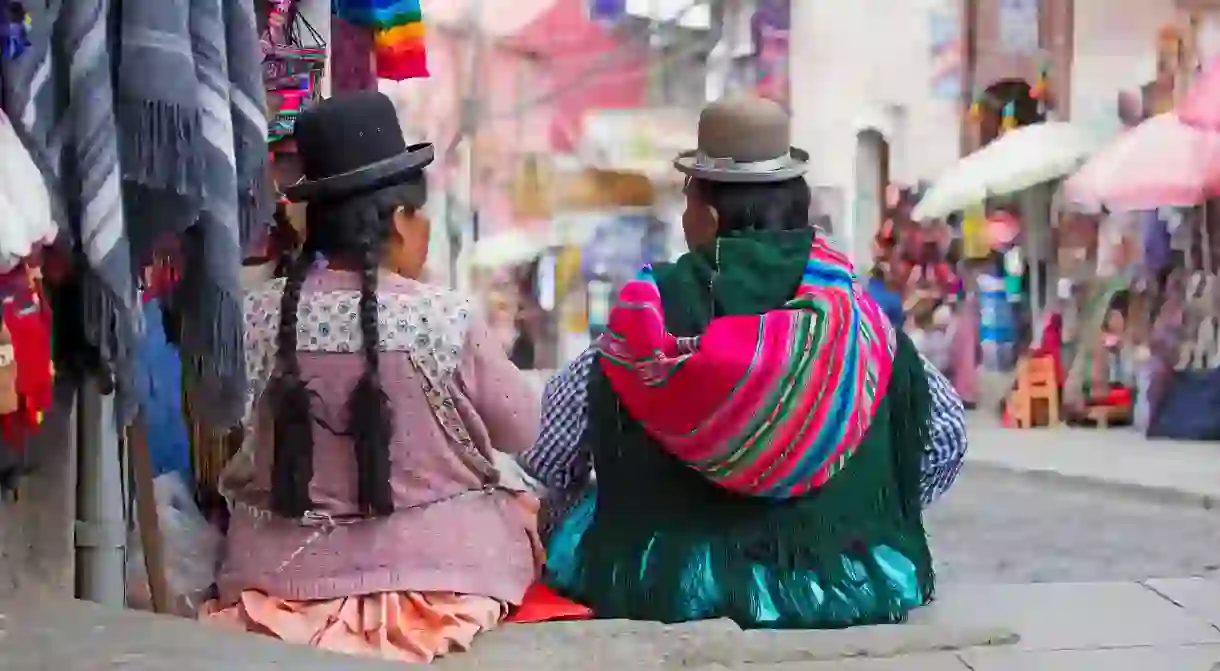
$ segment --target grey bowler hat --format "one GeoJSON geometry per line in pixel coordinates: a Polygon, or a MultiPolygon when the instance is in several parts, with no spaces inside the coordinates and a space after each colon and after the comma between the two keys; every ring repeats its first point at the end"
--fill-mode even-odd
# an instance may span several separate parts
{"type": "Polygon", "coordinates": [[[790,145],[790,118],[777,102],[755,97],[733,97],[713,103],[703,109],[698,124],[698,149],[681,153],[674,161],[675,168],[683,173],[699,179],[723,182],[777,182],[800,176],[808,170],[809,153],[790,145]]]}

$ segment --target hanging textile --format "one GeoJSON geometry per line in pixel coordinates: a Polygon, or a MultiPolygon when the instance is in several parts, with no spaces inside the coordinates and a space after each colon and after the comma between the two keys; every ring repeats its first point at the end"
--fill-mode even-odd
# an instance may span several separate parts
{"type": "Polygon", "coordinates": [[[335,16],[332,21],[331,50],[331,90],[335,92],[359,90],[375,90],[377,86],[374,49],[375,41],[373,30],[369,27],[354,24],[335,16]]]}
{"type": "Polygon", "coordinates": [[[118,419],[126,424],[136,412],[134,351],[145,325],[137,297],[135,272],[166,239],[181,235],[187,281],[179,305],[187,327],[182,349],[192,374],[216,390],[207,406],[218,424],[235,422],[242,408],[234,393],[245,389],[238,279],[243,241],[265,220],[265,107],[259,73],[255,16],[248,0],[197,0],[189,3],[160,0],[75,0],[28,3],[30,46],[20,58],[5,65],[5,108],[62,208],[56,207],[80,252],[80,329],[101,358],[89,367],[116,382],[118,419]]]}
{"type": "Polygon", "coordinates": [[[269,141],[273,143],[291,136],[296,118],[311,104],[321,98],[321,84],[327,61],[327,43],[300,12],[296,0],[277,0],[272,5],[267,20],[267,27],[262,36],[263,58],[263,81],[271,113],[267,135],[269,141]]]}
{"type": "Polygon", "coordinates": [[[376,77],[398,81],[428,76],[425,45],[425,33],[420,0],[334,0],[333,6],[336,16],[351,23],[376,29],[375,41],[376,77]]]}
{"type": "Polygon", "coordinates": [[[0,272],[9,272],[40,245],[54,241],[57,231],[52,218],[50,197],[38,170],[18,136],[7,115],[0,111],[0,210],[4,216],[0,220],[0,272]]]}
{"type": "Polygon", "coordinates": [[[991,248],[987,225],[986,216],[983,206],[980,204],[965,211],[962,221],[961,230],[963,249],[963,257],[967,259],[984,259],[991,253],[991,248]]]}
{"type": "Polygon", "coordinates": [[[52,406],[55,369],[51,359],[51,311],[43,292],[40,273],[34,266],[24,265],[0,276],[0,434],[9,445],[18,447],[42,425],[45,414],[52,406]]]}

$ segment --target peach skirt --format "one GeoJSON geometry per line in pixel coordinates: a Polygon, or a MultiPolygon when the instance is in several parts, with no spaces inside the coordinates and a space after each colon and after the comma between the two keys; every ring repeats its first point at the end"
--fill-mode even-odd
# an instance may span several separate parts
{"type": "MultiPolygon", "coordinates": [[[[219,610],[216,600],[204,604],[199,615],[201,620],[228,629],[269,635],[288,643],[308,645],[331,651],[415,663],[427,663],[450,652],[468,650],[476,634],[493,629],[504,620],[510,609],[509,603],[488,597],[447,592],[391,592],[314,601],[293,601],[275,598],[259,591],[245,590],[234,606],[219,610]]],[[[545,559],[536,528],[538,501],[533,495],[518,493],[513,500],[521,514],[535,552],[535,561],[540,571],[545,559]]]]}
{"type": "Polygon", "coordinates": [[[217,611],[213,605],[204,607],[201,617],[210,623],[235,630],[266,634],[289,643],[304,644],[336,652],[416,663],[427,663],[450,652],[467,650],[478,633],[495,628],[508,613],[508,604],[488,597],[436,592],[396,592],[307,602],[276,599],[256,591],[244,591],[237,605],[217,611]]]}

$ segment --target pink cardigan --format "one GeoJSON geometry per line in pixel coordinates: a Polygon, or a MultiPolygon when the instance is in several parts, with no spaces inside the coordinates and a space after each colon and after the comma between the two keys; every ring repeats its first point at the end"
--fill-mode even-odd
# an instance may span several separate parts
{"type": "MultiPolygon", "coordinates": [[[[395,435],[391,445],[392,485],[397,511],[389,517],[330,526],[309,526],[267,514],[272,450],[267,407],[260,397],[273,368],[282,280],[266,284],[246,297],[247,341],[252,400],[247,445],[226,472],[223,485],[233,510],[219,582],[222,603],[234,603],[242,590],[255,589],[288,600],[314,600],[389,591],[445,591],[488,596],[516,604],[535,577],[533,535],[509,491],[487,486],[460,447],[463,435],[486,458],[494,449],[514,454],[531,446],[537,433],[540,399],[535,389],[505,355],[468,302],[452,292],[388,274],[381,277],[379,293],[382,343],[381,376],[394,410],[395,435]],[[426,393],[428,386],[442,386],[450,402],[442,402],[426,393]]],[[[306,280],[299,312],[298,355],[303,376],[315,394],[314,415],[335,427],[346,426],[344,404],[363,368],[356,308],[360,279],[352,273],[321,270],[306,280]]],[[[350,440],[314,425],[314,475],[310,489],[316,514],[342,518],[355,512],[355,461],[350,440]]]]}

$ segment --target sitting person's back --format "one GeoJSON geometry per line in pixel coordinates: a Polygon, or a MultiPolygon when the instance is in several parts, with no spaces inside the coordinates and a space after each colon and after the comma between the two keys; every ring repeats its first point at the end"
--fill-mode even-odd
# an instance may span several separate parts
{"type": "MultiPolygon", "coordinates": [[[[588,418],[578,444],[565,446],[554,438],[546,412],[539,444],[522,458],[525,468],[547,485],[560,489],[548,502],[548,582],[563,594],[591,606],[597,616],[669,621],[728,616],[745,627],[821,628],[900,621],[933,593],[932,565],[921,518],[921,506],[953,482],[965,433],[951,441],[958,450],[933,469],[927,463],[930,403],[928,365],[854,282],[848,262],[805,226],[810,190],[800,177],[804,154],[787,155],[786,130],[777,142],[748,142],[748,147],[778,146],[784,157],[747,156],[769,164],[765,179],[739,158],[745,149],[703,147],[702,153],[678,161],[690,176],[684,225],[692,251],[673,264],[662,264],[625,288],[610,318],[610,335],[548,387],[547,407],[561,406],[564,387],[586,383],[588,418]],[[598,472],[595,486],[586,482],[591,466],[598,472]],[[703,155],[738,158],[700,162],[703,155]]],[[[767,103],[739,102],[712,107],[701,120],[700,139],[735,137],[730,128],[705,128],[747,114],[753,130],[769,121],[786,128],[767,103]]],[[[571,416],[556,419],[569,429],[577,424],[571,416]]],[[[942,377],[936,393],[946,395],[942,377]]]]}
{"type": "Polygon", "coordinates": [[[219,579],[220,598],[207,609],[210,620],[304,644],[403,661],[424,661],[469,644],[475,634],[498,624],[537,576],[536,504],[500,485],[491,450],[517,452],[533,444],[539,404],[526,378],[510,363],[468,301],[451,291],[419,283],[427,252],[428,222],[420,212],[427,192],[421,169],[431,160],[432,146],[405,147],[391,101],[373,92],[329,100],[301,117],[296,132],[307,179],[288,194],[309,201],[306,248],[281,279],[271,281],[246,296],[246,348],[250,389],[246,442],[221,481],[232,512],[219,579]]]}

